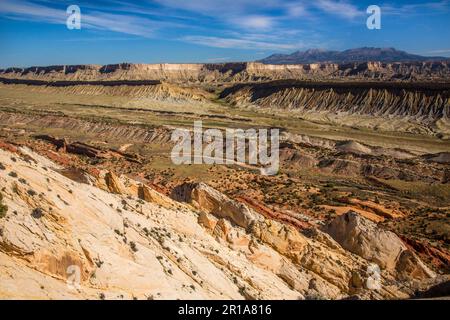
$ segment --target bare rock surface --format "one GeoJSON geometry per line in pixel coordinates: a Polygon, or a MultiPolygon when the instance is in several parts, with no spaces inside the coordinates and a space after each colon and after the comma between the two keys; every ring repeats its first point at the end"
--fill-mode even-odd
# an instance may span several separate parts
{"type": "Polygon", "coordinates": [[[188,202],[193,204],[196,207],[223,218],[228,218],[240,227],[247,228],[253,223],[262,220],[262,217],[244,204],[233,200],[207,185],[203,183],[196,184],[183,184],[174,189],[172,193],[172,198],[178,201],[188,202]]]}
{"type": "Polygon", "coordinates": [[[398,236],[391,232],[380,228],[373,222],[352,211],[338,217],[325,227],[325,231],[333,237],[343,248],[377,264],[380,268],[396,272],[399,277],[417,279],[425,279],[435,277],[434,273],[426,267],[414,253],[408,249],[398,236]]]}
{"type": "Polygon", "coordinates": [[[408,284],[411,279],[429,278],[431,275],[421,261],[404,247],[394,235],[384,233],[363,219],[349,215],[354,223],[335,223],[336,234],[330,231],[331,236],[315,228],[303,232],[291,225],[265,218],[245,205],[230,198],[205,184],[185,184],[174,190],[172,199],[141,183],[108,171],[89,178],[90,183],[79,183],[59,173],[59,166],[27,149],[6,150],[0,148],[0,181],[3,206],[7,206],[7,212],[0,220],[0,298],[53,299],[133,299],[306,299],[313,298],[340,299],[356,294],[362,298],[381,299],[405,298],[413,294],[408,284]],[[379,276],[379,288],[371,288],[367,283],[371,261],[378,261],[386,266],[379,276]],[[372,242],[379,233],[379,239],[388,241],[392,248],[397,248],[399,255],[397,259],[372,242]],[[358,241],[342,241],[338,231],[346,229],[364,244],[364,250],[358,250],[358,241]],[[368,238],[352,231],[356,227],[370,232],[368,238]]]}

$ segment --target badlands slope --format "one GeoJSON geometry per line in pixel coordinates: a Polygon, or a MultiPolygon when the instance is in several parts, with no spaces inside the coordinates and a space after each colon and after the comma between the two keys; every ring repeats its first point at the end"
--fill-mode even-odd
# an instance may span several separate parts
{"type": "Polygon", "coordinates": [[[0,184],[3,204],[7,209],[0,219],[0,298],[49,299],[132,299],[308,299],[315,298],[338,299],[356,295],[360,298],[385,299],[407,298],[413,295],[415,290],[435,281],[437,276],[393,233],[382,229],[374,223],[354,213],[343,214],[321,229],[314,227],[303,229],[265,217],[243,204],[231,199],[203,183],[183,184],[174,189],[170,198],[145,185],[124,176],[118,177],[112,172],[95,170],[82,174],[82,184],[61,174],[60,166],[26,148],[18,148],[3,142],[0,152],[0,184]],[[80,287],[66,285],[75,267],[80,269],[80,287]],[[374,263],[381,268],[380,278],[372,273],[374,263]],[[380,285],[373,287],[373,276],[380,285]]]}
{"type": "Polygon", "coordinates": [[[338,64],[329,63],[289,65],[269,65],[253,62],[247,63],[203,64],[123,64],[99,66],[93,65],[14,68],[0,70],[0,82],[1,96],[19,90],[38,95],[72,95],[136,99],[138,105],[157,102],[186,104],[186,110],[190,110],[193,104],[208,103],[217,106],[229,105],[243,109],[253,108],[258,112],[294,115],[298,118],[351,127],[366,128],[384,131],[397,131],[433,135],[448,138],[450,134],[450,103],[449,88],[450,70],[448,62],[385,63],[377,62],[338,64]]]}

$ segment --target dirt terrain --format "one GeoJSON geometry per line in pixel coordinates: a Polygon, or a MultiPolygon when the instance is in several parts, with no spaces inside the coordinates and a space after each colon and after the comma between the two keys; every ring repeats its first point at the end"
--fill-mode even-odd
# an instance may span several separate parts
{"type": "Polygon", "coordinates": [[[148,299],[311,299],[324,298],[401,299],[419,296],[432,286],[449,281],[450,263],[450,107],[448,65],[425,63],[395,64],[369,63],[345,67],[338,65],[318,65],[274,66],[258,64],[68,66],[2,70],[0,76],[0,270],[0,296],[29,298],[148,299]],[[191,129],[195,120],[202,120],[204,128],[280,128],[280,172],[273,176],[262,176],[257,168],[240,165],[174,165],[170,159],[173,128],[191,129]],[[81,269],[80,286],[76,291],[66,285],[70,265],[81,269]],[[381,287],[374,289],[370,283],[372,263],[381,269],[381,287]]]}

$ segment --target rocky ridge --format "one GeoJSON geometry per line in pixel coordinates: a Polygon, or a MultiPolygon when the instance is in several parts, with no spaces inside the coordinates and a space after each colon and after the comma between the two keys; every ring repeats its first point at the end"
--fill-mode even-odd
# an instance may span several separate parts
{"type": "Polygon", "coordinates": [[[327,62],[340,63],[378,61],[387,63],[398,62],[415,62],[438,61],[446,61],[450,60],[449,58],[441,57],[428,57],[412,54],[392,48],[380,48],[365,47],[341,51],[337,51],[318,49],[312,49],[304,51],[298,51],[291,54],[275,54],[259,61],[269,64],[291,64],[308,63],[327,62]]]}
{"type": "Polygon", "coordinates": [[[348,79],[403,80],[417,81],[422,80],[448,80],[450,75],[450,63],[445,61],[437,62],[409,62],[387,63],[374,60],[369,62],[327,63],[289,64],[282,65],[268,64],[257,62],[244,62],[213,64],[136,64],[126,63],[102,66],[96,65],[49,66],[45,67],[13,68],[15,67],[0,70],[0,77],[8,79],[22,79],[48,81],[105,81],[110,80],[121,81],[152,80],[187,83],[218,83],[252,81],[265,81],[287,79],[311,80],[348,79]]]}
{"type": "Polygon", "coordinates": [[[2,200],[8,209],[6,215],[0,219],[0,278],[0,297],[47,298],[129,299],[133,298],[164,299],[186,298],[265,299],[298,299],[319,297],[333,299],[357,295],[363,298],[405,298],[412,295],[415,287],[424,281],[435,281],[435,275],[422,264],[414,252],[404,247],[401,240],[393,234],[387,234],[385,246],[400,247],[402,255],[394,264],[392,255],[377,254],[376,241],[383,232],[379,227],[349,213],[339,218],[323,231],[315,227],[304,229],[263,217],[259,213],[204,184],[186,184],[173,191],[173,200],[152,188],[132,179],[107,170],[88,174],[85,184],[75,181],[60,174],[61,167],[28,149],[4,144],[0,151],[2,200]],[[381,269],[380,288],[373,290],[366,283],[370,263],[378,263],[381,269]],[[69,266],[80,271],[80,286],[75,289],[66,283],[71,280],[69,266]],[[355,232],[342,235],[338,231],[347,228],[359,228],[366,233],[362,243],[355,232]],[[348,224],[347,220],[358,222],[348,224]]]}
{"type": "Polygon", "coordinates": [[[366,83],[313,83],[290,81],[276,81],[259,84],[241,84],[229,87],[222,92],[220,97],[233,105],[246,106],[252,105],[263,108],[294,110],[304,113],[326,112],[335,114],[368,115],[381,117],[385,116],[400,117],[418,120],[424,123],[450,118],[450,89],[449,85],[429,84],[398,84],[394,85],[387,83],[382,84],[366,83]]]}

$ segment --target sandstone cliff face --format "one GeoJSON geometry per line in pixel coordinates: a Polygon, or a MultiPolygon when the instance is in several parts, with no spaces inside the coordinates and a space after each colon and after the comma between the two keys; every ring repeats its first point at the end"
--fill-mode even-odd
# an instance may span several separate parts
{"type": "Polygon", "coordinates": [[[399,277],[414,279],[425,279],[435,277],[434,273],[425,266],[406,246],[397,235],[389,231],[383,230],[377,227],[375,223],[365,219],[356,213],[352,212],[348,212],[332,221],[324,230],[328,233],[344,248],[370,261],[375,262],[381,269],[394,270],[397,272],[399,277]]]}
{"type": "MultiPolygon", "coordinates": [[[[99,299],[130,299],[134,297],[141,299],[174,299],[178,298],[205,299],[239,299],[247,296],[257,298],[279,298],[298,299],[302,294],[290,288],[285,282],[270,271],[255,265],[237,251],[216,241],[197,223],[197,213],[171,201],[178,208],[169,210],[155,203],[142,202],[139,198],[111,193],[90,185],[73,182],[54,171],[55,165],[33,153],[29,154],[36,162],[27,163],[19,156],[0,150],[0,158],[5,170],[0,171],[3,200],[8,206],[8,213],[0,221],[0,279],[0,297],[5,298],[49,299],[56,298],[99,299]],[[79,283],[71,284],[73,270],[79,270],[79,283]],[[18,172],[18,178],[8,175],[12,171],[18,172]],[[19,182],[19,178],[26,180],[26,184],[19,182]],[[10,159],[14,156],[16,161],[10,159]]],[[[276,255],[273,250],[268,249],[270,253],[276,255]]]]}
{"type": "MultiPolygon", "coordinates": [[[[203,184],[186,185],[174,193],[175,201],[132,179],[109,172],[101,172],[81,183],[69,179],[58,173],[61,168],[47,159],[25,148],[16,149],[0,150],[0,179],[3,204],[8,208],[5,216],[0,219],[0,298],[28,298],[129,299],[133,298],[168,299],[186,298],[195,299],[298,299],[318,297],[336,299],[356,294],[364,298],[403,298],[411,294],[409,280],[433,277],[417,267],[421,261],[408,251],[403,251],[394,269],[382,269],[380,277],[380,288],[372,289],[365,282],[373,255],[353,254],[327,234],[314,228],[304,231],[277,221],[264,218],[244,205],[203,184]],[[72,283],[74,270],[79,272],[78,282],[72,283]]],[[[369,251],[376,248],[368,246],[369,251]]]]}
{"type": "Polygon", "coordinates": [[[21,68],[11,68],[0,70],[0,76],[7,78],[19,78],[41,80],[122,80],[154,80],[188,82],[224,82],[272,80],[285,79],[325,79],[346,77],[357,79],[404,80],[448,80],[450,73],[450,62],[382,63],[377,61],[365,63],[348,63],[344,64],[324,63],[289,65],[276,65],[264,64],[256,62],[240,63],[206,64],[132,64],[126,63],[101,66],[97,65],[57,66],[21,68]]]}
{"type": "Polygon", "coordinates": [[[203,183],[199,183],[197,184],[184,184],[179,186],[172,191],[172,198],[178,201],[192,203],[195,207],[220,217],[229,219],[237,225],[243,228],[247,228],[254,223],[264,220],[263,218],[245,205],[236,201],[230,199],[216,190],[203,183]]]}
{"type": "MultiPolygon", "coordinates": [[[[329,283],[328,288],[338,289],[346,293],[360,292],[369,285],[362,280],[367,274],[370,262],[375,263],[390,276],[405,281],[431,279],[435,277],[434,273],[426,267],[414,253],[408,250],[399,238],[393,233],[379,229],[370,221],[354,213],[349,213],[337,218],[326,228],[324,233],[314,228],[307,231],[308,237],[301,233],[295,227],[272,220],[257,218],[257,212],[249,214],[249,208],[232,200],[205,184],[190,184],[181,185],[173,190],[172,198],[189,203],[205,213],[199,218],[200,223],[210,229],[217,236],[233,243],[230,226],[224,227],[222,222],[224,218],[245,228],[249,234],[286,257],[298,268],[312,272],[329,283]],[[351,226],[358,230],[353,230],[341,221],[352,220],[351,226]],[[208,218],[208,214],[215,216],[219,221],[208,218]],[[362,260],[348,253],[350,252],[360,256],[362,260]],[[216,232],[219,225],[222,232],[216,232]],[[232,209],[230,214],[230,205],[232,209]]],[[[383,293],[389,295],[392,288],[383,293]]]]}

